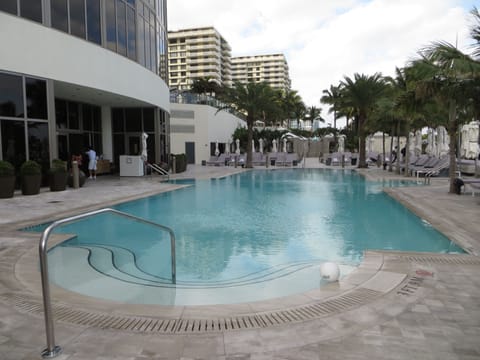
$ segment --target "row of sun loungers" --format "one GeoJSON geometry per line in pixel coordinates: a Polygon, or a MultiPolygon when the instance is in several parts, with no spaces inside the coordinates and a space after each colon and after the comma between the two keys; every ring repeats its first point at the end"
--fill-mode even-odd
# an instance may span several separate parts
{"type": "MultiPolygon", "coordinates": [[[[298,155],[295,153],[288,153],[280,152],[265,154],[256,152],[252,154],[252,166],[267,166],[267,158],[269,162],[268,166],[269,165],[274,166],[296,166],[298,163],[298,155]]],[[[221,154],[218,156],[212,156],[207,162],[206,160],[206,165],[211,166],[227,166],[235,164],[240,165],[244,165],[246,162],[246,155],[244,154],[239,155],[235,154],[221,154]]]]}

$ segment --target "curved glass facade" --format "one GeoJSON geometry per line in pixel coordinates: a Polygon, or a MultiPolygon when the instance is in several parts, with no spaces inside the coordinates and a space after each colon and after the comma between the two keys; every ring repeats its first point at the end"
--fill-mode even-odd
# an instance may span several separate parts
{"type": "Polygon", "coordinates": [[[0,10],[35,21],[102,46],[116,52],[133,60],[160,76],[168,84],[167,65],[167,21],[166,0],[24,0],[1,0],[0,5],[0,10]]]}

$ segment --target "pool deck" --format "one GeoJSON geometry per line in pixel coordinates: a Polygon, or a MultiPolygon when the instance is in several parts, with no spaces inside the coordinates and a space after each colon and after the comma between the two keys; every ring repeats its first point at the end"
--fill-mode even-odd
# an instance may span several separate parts
{"type": "MultiPolygon", "coordinates": [[[[108,360],[188,359],[258,360],[293,359],[480,359],[480,196],[448,194],[448,179],[434,178],[431,185],[388,189],[388,193],[468,251],[470,255],[453,255],[374,251],[368,251],[361,266],[339,282],[306,293],[268,301],[234,305],[178,307],[130,305],[87,298],[52,286],[53,307],[56,314],[56,343],[64,349],[56,359],[65,360],[96,359],[108,360]]],[[[40,359],[40,353],[46,345],[37,259],[39,235],[19,232],[19,228],[113,205],[120,202],[174,189],[180,185],[159,182],[158,177],[126,178],[99,176],[96,181],[90,180],[80,189],[61,192],[44,191],[34,196],[15,195],[13,199],[0,199],[0,360],[40,359]]],[[[171,176],[179,178],[201,178],[220,177],[245,170],[237,168],[191,166],[186,173],[171,176]]],[[[375,168],[359,171],[371,180],[406,178],[375,168]]],[[[306,167],[325,167],[316,159],[308,159],[306,167]]],[[[334,171],[343,171],[338,167],[328,167],[334,171]]]]}

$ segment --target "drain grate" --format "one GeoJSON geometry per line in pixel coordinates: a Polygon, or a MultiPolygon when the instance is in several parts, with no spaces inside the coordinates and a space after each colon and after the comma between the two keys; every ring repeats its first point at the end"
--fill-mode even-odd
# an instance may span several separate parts
{"type": "Polygon", "coordinates": [[[467,255],[430,255],[432,254],[425,255],[417,254],[413,255],[409,254],[401,255],[395,255],[393,259],[400,261],[406,261],[420,263],[443,264],[466,265],[480,265],[480,258],[475,256],[467,255]]]}
{"type": "MultiPolygon", "coordinates": [[[[148,333],[188,334],[196,333],[219,332],[246,329],[252,329],[263,328],[290,323],[310,320],[342,312],[357,306],[368,303],[382,295],[382,292],[364,288],[358,288],[348,293],[343,294],[338,297],[320,302],[283,310],[264,313],[258,313],[246,315],[212,319],[186,319],[182,318],[172,319],[163,319],[151,317],[116,315],[97,313],[74,309],[68,306],[59,304],[53,304],[53,308],[55,321],[104,329],[121,330],[148,333]]],[[[20,295],[10,294],[3,294],[0,298],[14,305],[21,312],[39,316],[43,315],[43,304],[33,299],[28,299],[20,295]]]]}

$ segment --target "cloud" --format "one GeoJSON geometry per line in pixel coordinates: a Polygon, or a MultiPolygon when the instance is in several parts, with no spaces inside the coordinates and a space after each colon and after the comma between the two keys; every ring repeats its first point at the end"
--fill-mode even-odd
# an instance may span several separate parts
{"type": "MultiPolygon", "coordinates": [[[[319,102],[323,90],[343,79],[344,75],[351,76],[355,73],[371,74],[378,72],[392,76],[396,67],[402,67],[415,56],[418,50],[434,41],[458,42],[460,48],[465,49],[468,42],[469,24],[469,12],[476,1],[442,0],[321,0],[255,0],[230,1],[212,0],[199,1],[175,0],[168,3],[169,30],[203,26],[214,26],[231,45],[233,56],[279,53],[284,53],[289,64],[293,90],[298,90],[307,105],[321,106],[319,102]]],[[[328,110],[323,104],[325,114],[328,110]]]]}

